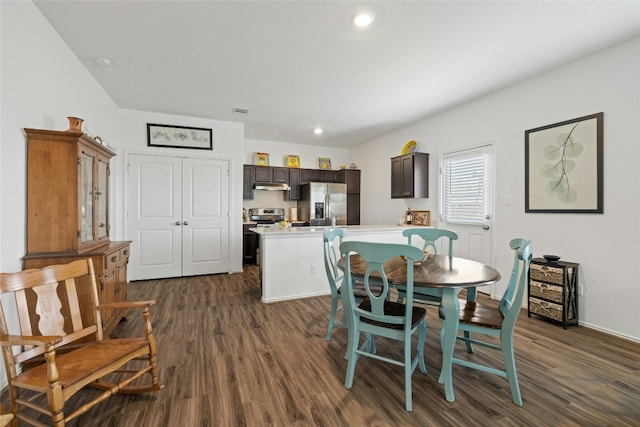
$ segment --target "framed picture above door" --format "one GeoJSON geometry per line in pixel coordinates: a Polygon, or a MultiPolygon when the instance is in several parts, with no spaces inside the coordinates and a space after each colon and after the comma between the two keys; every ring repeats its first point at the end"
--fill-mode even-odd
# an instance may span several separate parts
{"type": "Polygon", "coordinates": [[[196,149],[213,150],[212,139],[212,128],[203,128],[147,123],[147,136],[148,146],[163,147],[196,149]]]}

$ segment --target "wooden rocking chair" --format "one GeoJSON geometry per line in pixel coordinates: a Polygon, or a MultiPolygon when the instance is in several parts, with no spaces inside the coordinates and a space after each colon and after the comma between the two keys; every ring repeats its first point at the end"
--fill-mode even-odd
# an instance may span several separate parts
{"type": "Polygon", "coordinates": [[[5,313],[14,300],[5,295],[0,306],[0,342],[7,374],[10,410],[14,416],[13,425],[19,420],[38,426],[44,425],[21,411],[30,409],[50,416],[52,426],[62,426],[116,393],[142,393],[160,390],[164,386],[159,383],[156,355],[156,344],[150,321],[149,308],[156,301],[110,303],[99,306],[95,274],[91,259],[13,273],[0,273],[0,294],[14,294],[21,335],[11,335],[5,313]],[[104,339],[100,311],[121,308],[141,308],[144,320],[146,337],[138,338],[104,339]],[[69,415],[65,415],[64,408],[66,400],[88,385],[105,390],[98,397],[76,409],[69,415]],[[145,373],[150,373],[150,385],[129,385],[145,373]],[[109,383],[105,377],[112,374],[118,381],[109,383]],[[137,366],[124,366],[133,360],[145,360],[145,362],[135,362],[137,366]],[[83,299],[90,299],[91,304],[80,304],[83,299]],[[18,364],[23,364],[21,373],[18,364]],[[82,309],[87,305],[92,309],[82,309]]]}

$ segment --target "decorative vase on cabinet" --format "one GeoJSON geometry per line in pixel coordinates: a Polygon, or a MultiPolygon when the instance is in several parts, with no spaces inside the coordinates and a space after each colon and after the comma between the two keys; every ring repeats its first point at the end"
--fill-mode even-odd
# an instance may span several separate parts
{"type": "MultiPolygon", "coordinates": [[[[109,235],[109,161],[116,154],[80,131],[57,131],[34,129],[25,129],[27,137],[27,253],[24,258],[24,268],[36,268],[54,264],[66,263],[83,258],[92,258],[96,275],[100,285],[100,303],[126,300],[127,269],[130,241],[112,242],[109,235]]],[[[105,334],[109,334],[120,318],[124,317],[126,310],[105,312],[102,319],[105,334]]],[[[91,298],[87,289],[87,295],[79,295],[80,299],[91,298]]]]}

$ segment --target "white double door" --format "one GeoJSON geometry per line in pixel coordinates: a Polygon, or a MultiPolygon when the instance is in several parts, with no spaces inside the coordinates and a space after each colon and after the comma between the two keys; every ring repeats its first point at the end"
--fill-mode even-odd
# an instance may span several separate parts
{"type": "Polygon", "coordinates": [[[229,272],[229,162],[225,160],[171,157],[131,154],[128,159],[127,172],[128,203],[126,214],[128,237],[132,241],[130,262],[128,268],[129,280],[138,280],[229,272]]]}

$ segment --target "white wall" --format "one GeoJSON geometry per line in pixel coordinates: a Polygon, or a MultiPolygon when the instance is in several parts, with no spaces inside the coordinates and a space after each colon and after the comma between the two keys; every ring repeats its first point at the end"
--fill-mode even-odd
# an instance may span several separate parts
{"type": "MultiPolygon", "coordinates": [[[[125,172],[120,176],[116,192],[122,199],[122,208],[119,213],[125,213],[125,202],[129,189],[125,188],[126,163],[130,154],[151,154],[155,155],[221,159],[230,161],[230,228],[229,232],[230,252],[230,270],[236,272],[242,271],[242,168],[244,129],[244,124],[206,119],[121,109],[119,113],[119,138],[125,150],[119,161],[121,167],[125,172]],[[212,128],[213,151],[201,150],[152,147],[147,147],[147,123],[212,128]]],[[[121,228],[125,230],[125,238],[131,240],[131,236],[126,235],[124,217],[116,218],[121,221],[121,228]]]]}
{"type": "MultiPolygon", "coordinates": [[[[85,118],[90,133],[100,136],[113,147],[118,148],[117,131],[117,109],[114,103],[74,55],[31,2],[0,2],[0,90],[1,94],[0,117],[0,271],[7,272],[22,270],[22,258],[26,252],[26,139],[22,128],[37,128],[65,130],[69,127],[66,117],[75,116],[85,118]]],[[[17,316],[14,310],[5,314],[10,325],[17,332],[17,316]]],[[[0,372],[0,384],[7,384],[3,368],[0,372]]]]}
{"type": "MultiPolygon", "coordinates": [[[[26,252],[26,139],[22,128],[37,128],[65,130],[69,127],[66,117],[75,116],[84,118],[90,133],[100,136],[114,148],[118,149],[117,130],[117,108],[115,104],[71,51],[31,2],[0,2],[1,18],[1,93],[0,188],[0,271],[16,271],[22,269],[22,258],[26,252]]],[[[112,170],[112,175],[118,175],[118,170],[112,170]]]]}
{"type": "Polygon", "coordinates": [[[439,156],[443,151],[490,141],[496,142],[496,186],[494,220],[497,248],[497,265],[500,271],[509,272],[512,258],[507,242],[513,237],[522,236],[533,240],[534,256],[550,253],[561,255],[564,260],[580,263],[579,282],[584,285],[584,296],[579,298],[579,323],[631,338],[640,340],[640,241],[640,143],[640,39],[636,38],[485,97],[429,118],[416,124],[358,146],[351,150],[350,157],[357,159],[362,170],[362,224],[382,224],[394,222],[399,213],[408,206],[437,212],[438,169],[439,156]],[[604,214],[524,214],[524,134],[525,130],[590,114],[604,111],[604,214]],[[417,140],[420,151],[430,153],[430,199],[398,201],[389,199],[390,157],[399,155],[404,144],[410,140],[417,140]],[[512,200],[512,206],[504,203],[508,195],[512,200]]]}

